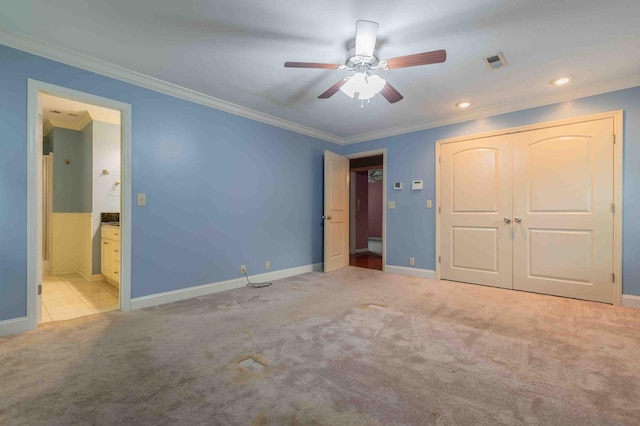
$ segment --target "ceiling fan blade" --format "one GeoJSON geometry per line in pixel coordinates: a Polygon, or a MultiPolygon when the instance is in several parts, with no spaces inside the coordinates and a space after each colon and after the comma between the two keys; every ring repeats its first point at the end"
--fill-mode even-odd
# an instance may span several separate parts
{"type": "Polygon", "coordinates": [[[356,24],[355,54],[355,55],[369,57],[373,56],[377,37],[378,27],[378,23],[370,21],[359,20],[356,24]]]}
{"type": "Polygon", "coordinates": [[[394,103],[399,101],[403,99],[403,97],[393,86],[392,87],[388,81],[383,88],[380,93],[389,103],[394,103]]]}
{"type": "Polygon", "coordinates": [[[338,69],[340,65],[334,64],[320,63],[298,62],[285,62],[284,67],[297,68],[309,68],[332,69],[338,69]]]}
{"type": "Polygon", "coordinates": [[[347,80],[343,79],[338,82],[332,86],[318,97],[320,99],[325,99],[329,98],[339,91],[341,87],[345,84],[347,80]]]}
{"type": "Polygon", "coordinates": [[[439,50],[428,52],[398,57],[387,60],[388,68],[391,69],[395,69],[416,66],[439,63],[445,62],[446,58],[446,50],[439,50]]]}

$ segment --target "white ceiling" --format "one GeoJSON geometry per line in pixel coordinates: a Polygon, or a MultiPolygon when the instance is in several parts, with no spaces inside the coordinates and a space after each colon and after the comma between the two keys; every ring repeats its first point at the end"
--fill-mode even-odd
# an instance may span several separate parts
{"type": "Polygon", "coordinates": [[[92,0],[12,0],[4,3],[0,21],[0,29],[8,30],[160,79],[222,100],[335,135],[347,142],[424,127],[432,123],[445,123],[613,90],[640,85],[640,0],[335,0],[329,1],[289,0],[250,1],[228,0],[92,0]],[[345,71],[283,68],[284,61],[344,63],[345,43],[354,37],[355,23],[359,18],[379,22],[380,59],[446,48],[448,55],[446,63],[380,72],[405,98],[392,106],[378,95],[362,111],[358,102],[340,93],[325,101],[316,97],[349,73],[345,71]],[[491,72],[481,58],[503,51],[510,67],[491,72]],[[549,84],[553,78],[571,74],[574,82],[559,89],[549,84]],[[460,100],[472,101],[472,107],[462,112],[453,107],[460,100]]]}
{"type": "Polygon", "coordinates": [[[94,120],[119,125],[120,123],[120,111],[110,109],[54,96],[46,94],[39,94],[43,110],[43,119],[50,122],[55,127],[60,127],[78,130],[82,129],[89,121],[94,120]]]}

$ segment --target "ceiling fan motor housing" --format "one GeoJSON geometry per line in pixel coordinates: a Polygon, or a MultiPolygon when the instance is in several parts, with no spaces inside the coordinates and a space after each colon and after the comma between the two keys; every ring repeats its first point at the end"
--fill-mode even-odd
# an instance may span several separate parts
{"type": "Polygon", "coordinates": [[[355,48],[352,48],[347,52],[346,57],[345,66],[350,70],[354,70],[358,72],[365,72],[363,71],[358,71],[357,66],[360,65],[366,65],[368,69],[374,69],[378,67],[379,63],[378,54],[378,50],[374,51],[374,56],[361,56],[355,54],[355,48]]]}

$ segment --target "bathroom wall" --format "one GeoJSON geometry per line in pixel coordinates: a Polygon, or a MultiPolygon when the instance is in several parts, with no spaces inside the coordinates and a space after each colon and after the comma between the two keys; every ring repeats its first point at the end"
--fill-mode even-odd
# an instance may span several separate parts
{"type": "Polygon", "coordinates": [[[383,199],[382,189],[383,189],[383,180],[377,180],[379,181],[369,182],[368,187],[368,234],[369,238],[382,238],[383,207],[382,203],[383,199]]]}
{"type": "Polygon", "coordinates": [[[86,182],[90,182],[91,160],[90,156],[91,147],[83,143],[82,132],[61,128],[53,128],[50,134],[54,154],[53,171],[53,212],[73,212],[82,213],[91,212],[91,194],[90,187],[86,182]]]}
{"type": "Polygon", "coordinates": [[[363,171],[361,172],[356,172],[356,231],[356,250],[367,249],[368,247],[368,171],[363,171]]]}

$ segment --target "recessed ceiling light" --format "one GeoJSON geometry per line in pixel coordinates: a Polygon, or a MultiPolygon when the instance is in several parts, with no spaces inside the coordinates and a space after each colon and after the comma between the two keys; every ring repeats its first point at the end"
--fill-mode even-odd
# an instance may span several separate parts
{"type": "Polygon", "coordinates": [[[464,101],[465,102],[460,102],[455,105],[457,107],[463,109],[467,108],[471,105],[470,102],[464,101]]]}
{"type": "Polygon", "coordinates": [[[552,81],[552,85],[553,84],[557,86],[561,86],[566,84],[570,82],[571,81],[571,77],[560,77],[562,78],[558,78],[552,81]]]}

